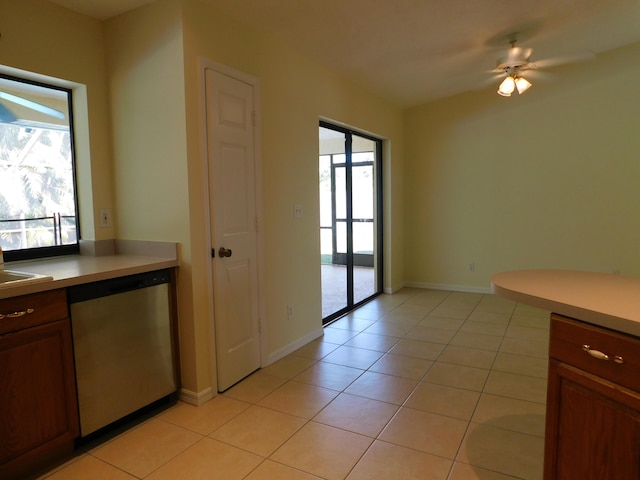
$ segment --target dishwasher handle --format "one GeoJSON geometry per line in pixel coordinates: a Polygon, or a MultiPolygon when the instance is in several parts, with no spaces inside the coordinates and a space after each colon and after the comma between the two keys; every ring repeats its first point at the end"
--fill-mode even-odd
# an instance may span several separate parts
{"type": "Polygon", "coordinates": [[[107,285],[107,287],[109,294],[116,294],[138,289],[145,288],[146,284],[142,280],[134,279],[130,279],[125,278],[111,285],[107,285]]]}
{"type": "Polygon", "coordinates": [[[77,303],[89,300],[123,293],[162,284],[169,283],[171,277],[169,269],[147,272],[120,277],[89,283],[76,285],[69,287],[67,291],[69,303],[77,303]]]}

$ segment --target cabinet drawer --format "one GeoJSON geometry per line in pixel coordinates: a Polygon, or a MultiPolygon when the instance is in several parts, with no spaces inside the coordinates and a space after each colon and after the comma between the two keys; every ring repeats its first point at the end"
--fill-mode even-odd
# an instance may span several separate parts
{"type": "Polygon", "coordinates": [[[552,313],[551,317],[550,350],[550,357],[554,358],[636,391],[640,391],[640,339],[558,315],[552,313]]]}
{"type": "Polygon", "coordinates": [[[68,314],[65,289],[57,289],[49,291],[4,299],[0,300],[0,334],[6,333],[49,322],[66,318],[68,314]]]}

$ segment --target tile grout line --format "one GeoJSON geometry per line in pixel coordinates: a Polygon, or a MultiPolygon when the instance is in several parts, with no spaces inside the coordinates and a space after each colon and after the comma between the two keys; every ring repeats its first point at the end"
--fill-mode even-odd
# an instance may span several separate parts
{"type": "MultiPolygon", "coordinates": [[[[468,421],[460,443],[457,449],[449,472],[446,478],[450,480],[454,472],[456,462],[460,454],[465,439],[469,433],[472,422],[483,394],[492,371],[495,365],[496,360],[502,344],[502,339],[497,348],[492,360],[489,372],[483,383],[482,389],[480,391],[468,421]]],[[[515,309],[515,305],[514,303],[509,319],[509,324],[514,311],[515,309]]],[[[469,320],[470,314],[465,321],[465,323],[469,320]]],[[[504,334],[502,338],[504,339],[504,334]]]]}

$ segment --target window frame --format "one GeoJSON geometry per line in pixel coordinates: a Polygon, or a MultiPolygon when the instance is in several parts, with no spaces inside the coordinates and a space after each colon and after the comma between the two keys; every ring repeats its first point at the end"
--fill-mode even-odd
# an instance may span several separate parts
{"type": "Polygon", "coordinates": [[[81,238],[77,181],[77,163],[75,143],[75,134],[73,110],[73,89],[54,84],[40,81],[5,73],[0,70],[0,79],[4,79],[12,81],[63,92],[66,94],[69,125],[69,135],[73,189],[74,195],[75,224],[76,234],[76,242],[71,244],[67,244],[37,247],[18,249],[20,250],[7,250],[3,249],[3,254],[5,262],[28,260],[58,256],[77,254],[80,252],[80,242],[81,238]]]}

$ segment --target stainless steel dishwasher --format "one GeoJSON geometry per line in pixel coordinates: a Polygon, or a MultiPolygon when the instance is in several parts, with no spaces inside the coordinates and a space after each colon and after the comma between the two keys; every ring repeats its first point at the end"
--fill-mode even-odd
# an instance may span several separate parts
{"type": "Polygon", "coordinates": [[[81,430],[82,438],[138,410],[175,393],[177,388],[169,290],[170,270],[161,270],[69,287],[68,292],[72,327],[81,430]]]}

